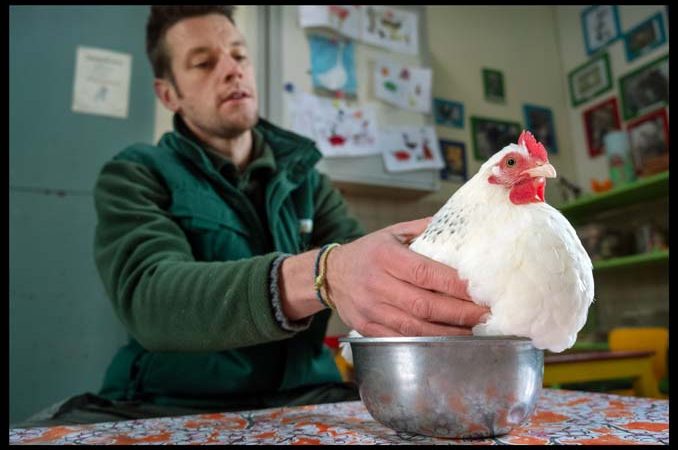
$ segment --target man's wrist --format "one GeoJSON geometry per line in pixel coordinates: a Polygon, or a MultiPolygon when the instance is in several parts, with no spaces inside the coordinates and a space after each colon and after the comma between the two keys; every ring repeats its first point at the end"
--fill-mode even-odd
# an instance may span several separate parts
{"type": "Polygon", "coordinates": [[[282,310],[286,317],[293,321],[299,320],[314,314],[324,308],[322,304],[318,301],[314,283],[315,263],[318,255],[319,249],[315,249],[301,254],[288,257],[284,259],[281,265],[279,284],[280,290],[280,298],[282,310]]]}
{"type": "Polygon", "coordinates": [[[290,254],[280,254],[272,263],[269,275],[269,291],[271,299],[271,304],[275,318],[280,327],[286,331],[297,332],[308,328],[312,320],[312,316],[293,321],[286,316],[282,309],[280,277],[280,267],[285,259],[291,256],[290,254]]]}

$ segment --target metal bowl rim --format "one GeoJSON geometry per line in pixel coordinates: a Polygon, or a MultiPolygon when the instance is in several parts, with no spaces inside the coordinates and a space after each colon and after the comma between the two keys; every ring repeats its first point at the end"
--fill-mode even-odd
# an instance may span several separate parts
{"type": "Polygon", "coordinates": [[[526,337],[516,336],[420,336],[416,337],[340,337],[339,342],[362,344],[368,344],[372,343],[376,344],[383,343],[426,343],[471,342],[506,341],[512,343],[531,343],[531,339],[526,337]]]}

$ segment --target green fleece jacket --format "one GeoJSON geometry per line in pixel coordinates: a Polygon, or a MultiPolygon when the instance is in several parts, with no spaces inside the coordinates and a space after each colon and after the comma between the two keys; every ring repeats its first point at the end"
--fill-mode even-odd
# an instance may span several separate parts
{"type": "Polygon", "coordinates": [[[125,149],[103,166],[96,184],[94,197],[98,220],[95,237],[95,260],[104,286],[118,316],[130,334],[130,342],[117,353],[107,371],[101,395],[116,400],[140,399],[160,404],[219,407],[245,395],[260,395],[341,380],[332,356],[323,342],[330,310],[324,310],[293,328],[283,327],[272,304],[277,288],[271,266],[283,254],[296,254],[329,242],[347,242],[364,234],[358,222],[348,214],[345,202],[327,178],[313,167],[321,155],[311,141],[260,119],[253,132],[256,158],[241,175],[229,161],[222,161],[197,141],[176,116],[174,132],[166,133],[156,146],[137,144],[125,149]]]}

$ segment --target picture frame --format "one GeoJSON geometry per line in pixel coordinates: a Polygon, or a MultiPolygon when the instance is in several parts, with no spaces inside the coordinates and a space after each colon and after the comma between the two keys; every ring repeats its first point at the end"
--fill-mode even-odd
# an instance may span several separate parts
{"type": "Polygon", "coordinates": [[[666,54],[619,78],[619,86],[622,111],[624,120],[630,120],[649,112],[668,105],[669,99],[669,55],[666,54]]]}
{"type": "Polygon", "coordinates": [[[557,154],[558,150],[555,129],[555,125],[552,110],[546,107],[529,104],[524,104],[523,109],[524,115],[525,127],[534,135],[536,139],[544,145],[548,153],[557,154]]]}
{"type": "Polygon", "coordinates": [[[465,143],[460,141],[446,140],[441,139],[439,142],[439,146],[442,157],[445,164],[444,168],[440,170],[440,179],[453,182],[464,183],[467,179],[467,171],[466,148],[465,143]]]}
{"type": "Polygon", "coordinates": [[[486,101],[497,102],[505,102],[505,96],[504,77],[502,72],[498,70],[486,68],[482,69],[484,93],[486,101]]]}
{"type": "Polygon", "coordinates": [[[583,112],[583,119],[588,153],[591,158],[594,158],[605,153],[605,135],[610,131],[622,129],[621,121],[619,111],[618,101],[616,97],[612,97],[591,107],[583,112]]]}
{"type": "Polygon", "coordinates": [[[613,42],[621,36],[621,29],[619,17],[618,6],[614,5],[594,5],[584,9],[581,13],[581,19],[586,51],[589,56],[613,42]]]}
{"type": "Polygon", "coordinates": [[[664,27],[664,22],[661,11],[627,31],[624,35],[624,43],[627,61],[630,62],[650,52],[654,49],[666,43],[666,35],[664,27]]]}
{"type": "Polygon", "coordinates": [[[639,177],[648,176],[668,170],[669,166],[669,138],[668,115],[665,108],[661,108],[636,119],[627,124],[627,130],[636,173],[639,177]]]}
{"type": "Polygon", "coordinates": [[[520,134],[522,130],[521,124],[517,122],[473,116],[471,120],[472,135],[474,148],[474,158],[479,161],[484,161],[503,148],[510,143],[517,143],[520,134]]]}
{"type": "Polygon", "coordinates": [[[569,71],[568,78],[572,106],[576,107],[595,98],[611,89],[613,85],[611,75],[609,56],[606,52],[569,71]]]}
{"type": "Polygon", "coordinates": [[[438,125],[456,128],[464,128],[464,107],[463,103],[439,98],[435,98],[433,104],[435,123],[438,125]]]}

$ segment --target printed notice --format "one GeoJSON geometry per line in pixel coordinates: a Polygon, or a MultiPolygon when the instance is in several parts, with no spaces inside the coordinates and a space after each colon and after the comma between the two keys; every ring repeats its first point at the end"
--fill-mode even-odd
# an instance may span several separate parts
{"type": "Polygon", "coordinates": [[[131,73],[131,54],[80,46],[77,50],[72,110],[76,112],[87,113],[123,118],[128,117],[129,92],[131,73]]]}

